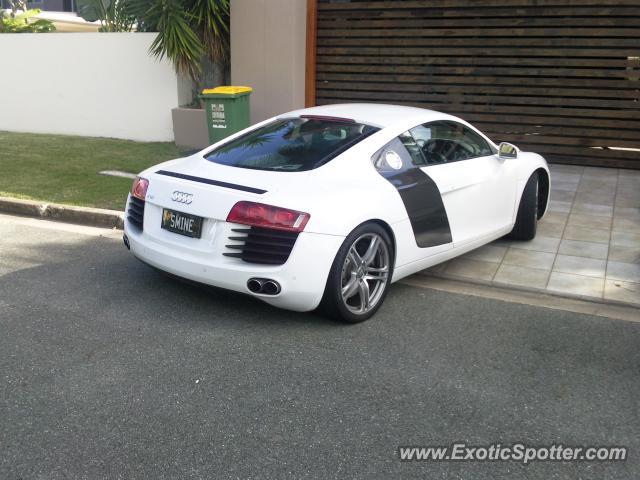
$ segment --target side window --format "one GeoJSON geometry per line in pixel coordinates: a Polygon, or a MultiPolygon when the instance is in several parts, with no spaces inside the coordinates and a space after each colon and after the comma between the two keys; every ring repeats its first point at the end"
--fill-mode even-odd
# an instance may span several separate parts
{"type": "Polygon", "coordinates": [[[426,160],[419,145],[417,140],[413,134],[407,131],[400,135],[398,138],[403,145],[409,153],[411,157],[413,164],[417,166],[426,166],[427,164],[426,160]]]}
{"type": "Polygon", "coordinates": [[[419,126],[412,129],[410,131],[427,164],[432,165],[460,161],[495,154],[484,138],[471,129],[459,123],[450,121],[438,121],[419,126]]]}

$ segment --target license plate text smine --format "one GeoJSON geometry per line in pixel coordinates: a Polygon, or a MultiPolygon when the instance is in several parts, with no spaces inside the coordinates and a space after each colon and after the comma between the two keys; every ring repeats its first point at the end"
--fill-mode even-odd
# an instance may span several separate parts
{"type": "Polygon", "coordinates": [[[195,238],[200,238],[203,218],[196,216],[184,213],[166,209],[163,209],[162,221],[161,228],[179,234],[195,238]]]}

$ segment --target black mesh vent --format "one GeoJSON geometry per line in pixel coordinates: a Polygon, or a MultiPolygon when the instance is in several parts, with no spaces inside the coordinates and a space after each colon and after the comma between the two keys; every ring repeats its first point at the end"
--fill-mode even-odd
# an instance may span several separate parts
{"type": "Polygon", "coordinates": [[[145,205],[145,201],[139,199],[135,197],[131,196],[130,198],[129,205],[127,212],[127,218],[129,222],[137,227],[142,230],[143,226],[144,209],[145,205]]]}
{"type": "Polygon", "coordinates": [[[226,245],[227,248],[238,251],[222,253],[226,256],[239,258],[248,263],[280,265],[286,262],[290,254],[298,236],[298,232],[289,232],[271,229],[252,227],[246,228],[235,228],[231,230],[239,235],[230,236],[229,240],[240,242],[240,243],[226,245]]]}

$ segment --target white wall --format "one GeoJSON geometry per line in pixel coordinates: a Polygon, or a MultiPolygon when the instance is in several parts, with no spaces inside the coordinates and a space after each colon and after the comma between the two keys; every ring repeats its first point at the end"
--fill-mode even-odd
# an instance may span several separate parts
{"type": "Polygon", "coordinates": [[[86,136],[110,137],[146,141],[173,141],[171,110],[188,96],[188,86],[178,79],[169,61],[158,61],[148,55],[148,48],[155,37],[155,33],[49,33],[45,34],[0,34],[0,130],[23,132],[67,134],[86,136]]]}
{"type": "Polygon", "coordinates": [[[250,85],[254,90],[251,97],[251,119],[254,123],[287,111],[304,107],[306,31],[306,0],[231,0],[231,81],[233,85],[250,85]]]}

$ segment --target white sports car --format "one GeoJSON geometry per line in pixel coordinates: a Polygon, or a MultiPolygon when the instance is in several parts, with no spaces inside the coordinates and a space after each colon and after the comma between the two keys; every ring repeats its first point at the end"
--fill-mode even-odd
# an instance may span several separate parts
{"type": "Polygon", "coordinates": [[[453,116],[419,108],[373,104],[344,104],[309,108],[280,115],[253,126],[188,157],[162,163],[144,171],[135,179],[127,202],[124,241],[134,255],[147,264],[180,277],[252,295],[272,305],[298,311],[310,311],[320,306],[330,315],[352,323],[367,319],[380,308],[392,282],[481,246],[507,234],[516,239],[532,239],[549,202],[550,178],[546,159],[535,153],[522,152],[508,143],[497,145],[467,122],[453,116]]]}

